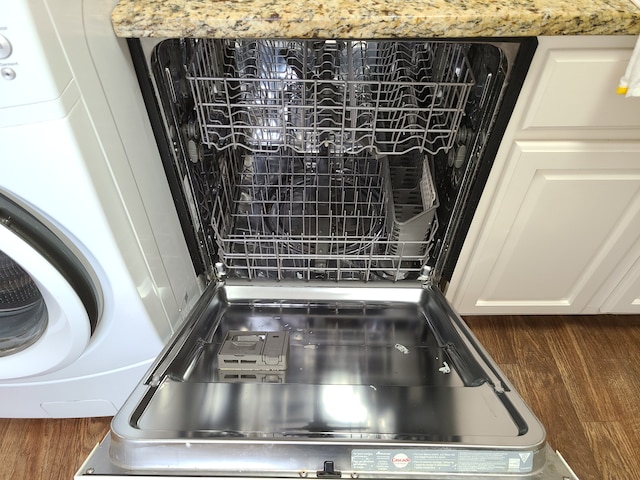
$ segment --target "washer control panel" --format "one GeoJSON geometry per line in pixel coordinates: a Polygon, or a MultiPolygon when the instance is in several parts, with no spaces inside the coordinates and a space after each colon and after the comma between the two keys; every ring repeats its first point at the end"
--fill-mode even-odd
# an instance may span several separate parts
{"type": "Polygon", "coordinates": [[[72,81],[73,76],[54,26],[43,0],[17,0],[9,2],[0,2],[0,109],[30,105],[57,100],[72,81]]]}

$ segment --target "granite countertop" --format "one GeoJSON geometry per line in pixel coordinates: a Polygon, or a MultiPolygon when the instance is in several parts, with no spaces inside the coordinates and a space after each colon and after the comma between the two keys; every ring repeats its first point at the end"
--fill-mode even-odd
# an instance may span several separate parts
{"type": "Polygon", "coordinates": [[[112,20],[116,35],[124,37],[176,37],[311,38],[481,37],[506,37],[511,36],[640,34],[640,9],[629,0],[120,0],[112,15],[112,20]]]}

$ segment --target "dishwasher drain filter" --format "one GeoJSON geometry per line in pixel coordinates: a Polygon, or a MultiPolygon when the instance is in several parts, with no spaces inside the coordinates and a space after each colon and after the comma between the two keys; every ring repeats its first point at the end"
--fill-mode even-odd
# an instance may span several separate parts
{"type": "Polygon", "coordinates": [[[270,332],[264,331],[228,331],[224,341],[217,355],[218,369],[225,372],[225,376],[237,374],[238,379],[246,377],[245,372],[263,372],[267,371],[282,372],[287,370],[289,351],[289,331],[283,331],[270,332]]]}

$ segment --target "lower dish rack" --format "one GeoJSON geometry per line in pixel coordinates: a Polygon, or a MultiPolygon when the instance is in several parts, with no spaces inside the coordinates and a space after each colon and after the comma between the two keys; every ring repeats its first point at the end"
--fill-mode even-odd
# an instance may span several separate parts
{"type": "Polygon", "coordinates": [[[314,155],[252,154],[240,155],[231,150],[220,164],[220,185],[212,221],[220,260],[234,276],[243,278],[296,279],[310,280],[318,278],[372,280],[375,276],[398,281],[412,274],[417,277],[429,251],[429,236],[436,228],[435,210],[438,205],[427,158],[418,154],[403,157],[404,161],[391,168],[389,163],[397,163],[397,159],[364,154],[332,156],[314,155]]]}

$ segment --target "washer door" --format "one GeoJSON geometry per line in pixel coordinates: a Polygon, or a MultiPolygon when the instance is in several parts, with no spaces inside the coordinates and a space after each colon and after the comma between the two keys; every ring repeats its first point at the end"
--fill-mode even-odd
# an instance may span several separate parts
{"type": "Polygon", "coordinates": [[[68,365],[78,358],[86,348],[97,321],[98,313],[97,291],[92,284],[88,273],[66,245],[50,230],[29,213],[4,196],[0,194],[0,379],[14,379],[52,372],[68,365]]]}

